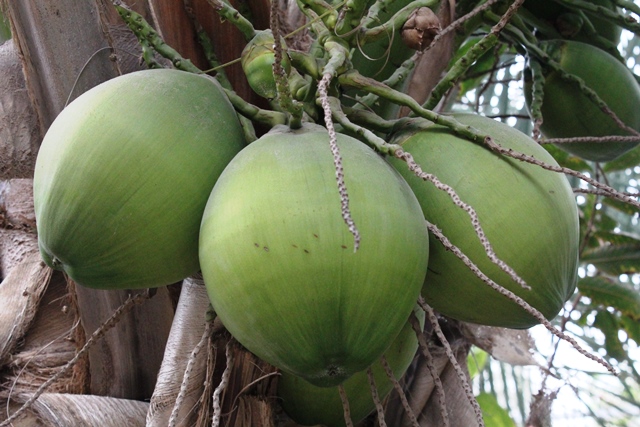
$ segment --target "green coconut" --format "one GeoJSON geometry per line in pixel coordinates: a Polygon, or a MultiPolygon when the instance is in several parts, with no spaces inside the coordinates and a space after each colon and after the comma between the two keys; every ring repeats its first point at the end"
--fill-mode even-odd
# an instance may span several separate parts
{"type": "MultiPolygon", "coordinates": [[[[273,71],[273,65],[275,62],[275,43],[272,31],[270,29],[257,32],[255,37],[245,46],[241,55],[241,65],[250,86],[256,93],[262,97],[269,99],[274,99],[277,95],[277,87],[273,71]]],[[[282,40],[283,54],[281,65],[287,75],[291,70],[291,64],[289,58],[286,54],[286,43],[282,40]]]]}
{"type": "MultiPolygon", "coordinates": [[[[411,153],[423,170],[434,175],[454,189],[461,199],[476,210],[481,225],[497,256],[511,267],[532,288],[528,291],[514,281],[489,259],[474,230],[468,214],[452,202],[450,197],[430,183],[416,177],[403,162],[393,159],[393,163],[410,185],[420,202],[426,219],[441,229],[451,242],[458,247],[492,280],[521,297],[549,319],[555,317],[575,288],[577,277],[579,237],[577,208],[572,190],[565,176],[534,165],[496,154],[481,144],[473,143],[454,134],[443,126],[433,125],[425,129],[409,129],[397,135],[393,142],[401,144],[404,150],[411,153]]],[[[422,293],[428,303],[442,314],[460,320],[480,324],[513,328],[526,328],[539,323],[521,307],[485,284],[451,252],[431,236],[429,267],[422,293]]],[[[528,136],[504,124],[482,116],[467,114],[456,114],[457,120],[492,136],[496,143],[553,165],[558,165],[551,156],[528,136]]]]}
{"type": "MultiPolygon", "coordinates": [[[[640,106],[640,86],[629,69],[610,54],[596,47],[581,42],[556,40],[542,43],[541,47],[561,66],[563,70],[582,79],[586,85],[596,93],[626,125],[635,130],[640,130],[640,116],[637,111],[640,106]]],[[[631,133],[619,127],[616,122],[584,94],[576,84],[563,80],[558,72],[552,71],[545,74],[544,91],[542,110],[543,121],[541,130],[547,138],[597,137],[613,135],[629,136],[631,133]]],[[[561,149],[588,160],[605,162],[612,160],[637,146],[639,142],[582,142],[558,144],[561,149]]],[[[532,82],[529,74],[525,73],[525,95],[529,108],[532,101],[532,82]]]]}
{"type": "MultiPolygon", "coordinates": [[[[310,426],[320,424],[329,427],[340,427],[345,426],[343,406],[337,387],[318,387],[294,375],[283,372],[278,381],[278,396],[285,411],[293,420],[300,424],[310,426]]],[[[389,348],[384,354],[386,360],[394,375],[394,379],[400,380],[410,365],[418,348],[418,339],[410,321],[407,321],[400,333],[389,348]]],[[[355,424],[363,419],[375,409],[375,404],[372,397],[367,371],[361,371],[356,373],[342,384],[348,399],[351,419],[355,424]]],[[[388,377],[381,360],[373,363],[371,367],[379,398],[383,400],[393,388],[393,383],[388,377]]],[[[417,304],[413,311],[421,326],[424,326],[425,313],[417,304]]]]}
{"type": "Polygon", "coordinates": [[[212,192],[203,217],[200,236],[200,262],[204,279],[213,307],[225,326],[238,341],[257,356],[279,368],[319,386],[334,386],[367,367],[382,355],[401,330],[419,295],[428,262],[428,236],[419,204],[408,185],[386,161],[362,143],[348,136],[338,135],[352,217],[361,235],[360,248],[354,252],[354,238],[343,221],[334,165],[327,130],[316,125],[306,125],[299,131],[280,126],[248,146],[226,168],[212,192]]]}
{"type": "Polygon", "coordinates": [[[217,82],[207,77],[174,70],[163,69],[141,71],[114,78],[82,94],[58,115],[45,136],[37,158],[34,181],[34,198],[40,251],[45,262],[52,267],[63,270],[76,282],[88,287],[107,289],[156,287],[176,282],[198,271],[198,235],[201,216],[212,188],[223,169],[244,145],[244,137],[235,112],[217,82]]]}

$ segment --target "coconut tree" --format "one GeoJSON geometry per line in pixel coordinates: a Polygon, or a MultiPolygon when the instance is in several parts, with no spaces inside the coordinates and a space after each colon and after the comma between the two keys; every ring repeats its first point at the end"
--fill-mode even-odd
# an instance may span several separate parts
{"type": "MultiPolygon", "coordinates": [[[[634,115],[640,85],[623,60],[634,54],[616,49],[622,29],[637,34],[639,7],[628,1],[321,1],[118,0],[5,2],[2,7],[12,38],[0,46],[0,208],[1,301],[7,301],[0,315],[0,425],[234,425],[238,426],[353,425],[494,425],[514,417],[471,378],[479,357],[474,345],[505,364],[539,366],[527,328],[541,323],[579,357],[590,360],[601,373],[622,371],[623,399],[637,409],[638,368],[629,351],[639,340],[638,259],[638,186],[627,179],[612,180],[616,173],[638,173],[640,130],[634,115]],[[159,165],[167,140],[193,140],[198,133],[230,139],[242,140],[203,192],[212,198],[188,194],[176,178],[202,182],[201,171],[214,168],[203,143],[184,166],[181,151],[171,152],[164,167],[159,165]],[[161,153],[140,176],[134,170],[143,157],[130,147],[95,150],[111,133],[132,135],[161,153]],[[143,195],[144,215],[112,242],[107,235],[115,235],[131,189],[143,195]],[[210,89],[222,96],[200,110],[224,109],[229,115],[203,132],[192,112],[210,89]],[[527,58],[521,102],[513,109],[504,71],[520,58],[527,58]],[[201,197],[186,245],[174,248],[188,222],[156,199],[183,207],[201,197]],[[201,86],[182,91],[177,80],[150,79],[149,68],[178,69],[201,86]],[[110,171],[108,207],[85,174],[97,167],[110,171]],[[159,198],[137,186],[178,165],[159,198]],[[111,269],[126,264],[152,281],[121,279],[111,269]],[[148,85],[138,96],[133,85],[112,90],[124,74],[148,85]],[[91,137],[74,144],[88,125],[89,117],[103,126],[91,137]],[[178,233],[166,242],[138,245],[149,235],[178,233]],[[87,267],[91,258],[114,252],[108,263],[87,267]],[[160,274],[184,259],[187,267],[166,278],[160,274]],[[584,57],[600,58],[601,67],[587,66],[584,57]],[[142,124],[154,110],[165,119],[142,124]],[[178,221],[153,228],[160,216],[178,221]],[[84,264],[72,266],[68,246],[84,264]],[[477,114],[506,120],[515,130],[477,114]],[[117,128],[123,115],[130,119],[124,131],[117,128]],[[442,114],[463,109],[474,116],[442,114]],[[601,331],[605,340],[592,339],[591,331],[601,331]],[[167,252],[170,257],[155,261],[154,253],[167,252]],[[553,119],[570,110],[560,125],[553,119]]],[[[548,425],[555,390],[544,384],[519,417],[530,426],[548,425]]],[[[548,376],[557,373],[553,354],[542,372],[548,376]]],[[[493,384],[489,367],[478,376],[493,384]]]]}

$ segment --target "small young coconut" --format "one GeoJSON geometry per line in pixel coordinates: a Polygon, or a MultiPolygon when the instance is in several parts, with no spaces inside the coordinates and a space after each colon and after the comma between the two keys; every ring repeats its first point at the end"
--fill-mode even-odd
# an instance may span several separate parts
{"type": "MultiPolygon", "coordinates": [[[[276,81],[273,72],[273,65],[275,62],[275,43],[273,34],[271,30],[264,30],[256,33],[256,35],[245,47],[241,55],[241,64],[250,86],[259,95],[268,99],[274,99],[277,95],[276,81]]],[[[288,56],[284,54],[282,60],[282,66],[286,74],[290,74],[291,66],[288,56]]],[[[283,49],[286,53],[286,44],[282,40],[283,49]]]]}
{"type": "Polygon", "coordinates": [[[440,21],[436,14],[428,7],[420,7],[413,12],[402,28],[402,38],[406,46],[413,49],[422,51],[428,47],[441,29],[440,21]]]}

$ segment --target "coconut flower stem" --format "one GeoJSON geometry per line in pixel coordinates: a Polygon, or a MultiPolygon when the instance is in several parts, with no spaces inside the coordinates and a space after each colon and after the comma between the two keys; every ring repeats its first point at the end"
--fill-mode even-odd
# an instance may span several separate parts
{"type": "Polygon", "coordinates": [[[569,175],[574,176],[586,182],[602,192],[601,194],[607,197],[616,199],[636,207],[640,209],[640,203],[638,195],[633,196],[620,192],[609,186],[581,173],[568,168],[548,164],[537,159],[532,156],[521,153],[511,149],[505,148],[495,142],[489,137],[485,140],[485,144],[493,151],[512,158],[529,163],[534,164],[548,170],[569,175]]]}
{"type": "Polygon", "coordinates": [[[325,124],[329,134],[329,142],[334,162],[337,183],[341,201],[341,210],[343,219],[354,239],[354,252],[358,251],[361,237],[356,225],[351,215],[349,204],[349,198],[344,178],[344,174],[342,160],[337,143],[336,131],[333,124],[332,113],[327,90],[332,77],[330,73],[325,73],[318,85],[318,90],[324,114],[325,124]]]}
{"type": "Polygon", "coordinates": [[[516,0],[510,6],[498,22],[491,29],[489,33],[485,36],[460,58],[453,65],[442,79],[438,83],[432,92],[424,107],[428,109],[434,109],[446,92],[454,86],[456,81],[468,70],[470,66],[478,60],[483,55],[498,43],[498,36],[509,20],[522,4],[525,0],[516,0]]]}
{"type": "Polygon", "coordinates": [[[241,32],[247,41],[251,40],[255,35],[255,30],[251,22],[246,18],[228,2],[219,0],[207,0],[207,1],[221,17],[230,22],[241,32]]]}
{"type": "Polygon", "coordinates": [[[449,427],[449,420],[446,408],[446,397],[444,391],[444,387],[441,381],[439,374],[435,365],[433,357],[430,352],[428,346],[424,333],[420,327],[420,324],[418,319],[414,312],[411,312],[409,320],[418,339],[419,347],[426,361],[427,367],[434,383],[434,387],[437,395],[439,408],[442,419],[443,427],[449,427]]]}
{"type": "Polygon", "coordinates": [[[270,17],[270,25],[274,38],[274,62],[272,65],[272,70],[274,78],[276,84],[277,96],[280,105],[282,109],[290,114],[289,126],[293,129],[299,129],[302,125],[303,110],[302,105],[292,98],[292,95],[289,89],[289,84],[286,72],[282,64],[284,55],[287,54],[283,50],[280,27],[278,17],[278,2],[271,2],[270,17]]]}
{"type": "Polygon", "coordinates": [[[195,13],[193,9],[192,0],[184,0],[185,10],[195,30],[198,41],[204,52],[204,54],[211,68],[216,68],[216,78],[222,86],[223,88],[232,90],[232,86],[226,75],[225,70],[219,67],[221,66],[214,51],[213,43],[207,32],[196,18],[195,13]]]}
{"type": "Polygon", "coordinates": [[[385,416],[384,409],[380,400],[380,399],[372,369],[370,366],[367,370],[367,376],[371,392],[372,398],[375,405],[378,418],[378,423],[379,427],[387,427],[385,420],[385,416]]]}
{"type": "Polygon", "coordinates": [[[345,390],[343,384],[339,384],[338,389],[343,408],[344,417],[345,425],[348,427],[353,427],[353,422],[351,418],[349,403],[347,395],[345,390]]]}
{"type": "Polygon", "coordinates": [[[419,297],[418,302],[421,307],[426,313],[435,333],[445,349],[445,352],[457,375],[461,385],[469,402],[472,406],[479,426],[483,427],[485,426],[482,415],[482,411],[477,401],[474,396],[473,391],[467,379],[467,377],[457,360],[438,322],[438,320],[432,308],[424,301],[423,297],[419,297]]]}
{"type": "Polygon", "coordinates": [[[608,371],[617,376],[618,372],[607,362],[603,359],[586,351],[578,344],[576,340],[556,328],[536,309],[520,297],[496,283],[482,272],[457,246],[453,245],[437,226],[426,221],[427,227],[432,234],[436,237],[445,248],[450,251],[457,257],[479,278],[490,287],[521,307],[548,330],[559,338],[568,342],[581,354],[605,367],[608,371]]]}
{"type": "Polygon", "coordinates": [[[213,408],[214,410],[212,420],[212,427],[218,427],[220,423],[222,414],[222,408],[220,402],[222,393],[226,388],[229,382],[229,380],[234,361],[231,346],[233,339],[232,337],[226,344],[225,350],[226,366],[222,374],[220,382],[213,394],[213,408]]]}
{"type": "Polygon", "coordinates": [[[498,43],[498,39],[497,35],[490,33],[483,38],[454,63],[444,77],[438,83],[431,93],[430,98],[424,103],[423,107],[430,110],[435,108],[446,92],[452,88],[460,77],[483,55],[498,43]]]}
{"type": "Polygon", "coordinates": [[[165,43],[159,35],[144,19],[141,15],[132,10],[120,0],[112,0],[117,11],[127,25],[141,42],[146,41],[156,51],[164,57],[171,60],[174,66],[178,69],[199,74],[203,72],[198,68],[188,59],[184,58],[174,49],[165,43]]]}
{"type": "Polygon", "coordinates": [[[424,172],[416,162],[411,154],[401,149],[395,151],[394,156],[406,162],[409,168],[417,177],[430,182],[440,190],[445,191],[450,197],[454,204],[465,211],[469,216],[475,231],[489,259],[503,271],[509,275],[511,279],[525,289],[529,290],[531,289],[521,277],[509,266],[496,255],[491,244],[482,227],[477,213],[473,207],[463,201],[453,188],[446,184],[441,182],[435,175],[424,172]]]}
{"type": "MultiPolygon", "coordinates": [[[[418,421],[409,404],[405,393],[402,387],[396,378],[385,356],[383,355],[380,360],[381,363],[389,380],[392,382],[394,387],[411,422],[414,427],[419,427],[418,421]]],[[[448,427],[448,424],[445,424],[445,427],[448,427]]],[[[411,314],[415,316],[413,312],[411,314]]]]}
{"type": "MultiPolygon", "coordinates": [[[[580,0],[562,0],[565,4],[573,8],[579,9],[594,15],[599,16],[609,21],[614,22],[624,28],[640,36],[640,23],[622,13],[619,13],[606,7],[588,1],[580,0]]],[[[633,5],[633,2],[624,2],[625,9],[630,3],[633,10],[637,13],[639,9],[637,5],[633,5]]],[[[620,1],[615,2],[620,4],[620,1]]]]}

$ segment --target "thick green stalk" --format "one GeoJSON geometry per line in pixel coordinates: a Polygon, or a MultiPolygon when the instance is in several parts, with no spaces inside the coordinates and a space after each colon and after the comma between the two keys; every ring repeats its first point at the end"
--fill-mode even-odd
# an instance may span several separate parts
{"type": "Polygon", "coordinates": [[[358,29],[359,22],[362,18],[367,8],[368,0],[347,0],[336,24],[335,33],[346,40],[350,40],[354,34],[354,30],[358,29]]]}
{"type": "Polygon", "coordinates": [[[235,109],[243,116],[249,119],[266,125],[272,127],[278,124],[286,124],[288,120],[285,113],[262,109],[247,102],[231,90],[225,88],[224,90],[235,109]]]}
{"type": "Polygon", "coordinates": [[[590,2],[582,0],[560,0],[564,5],[572,9],[583,10],[594,16],[597,16],[608,21],[616,24],[632,32],[637,35],[640,35],[640,24],[635,19],[610,9],[605,6],[594,4],[590,2]]]}
{"type": "MultiPolygon", "coordinates": [[[[410,58],[403,62],[403,64],[395,70],[393,74],[387,79],[382,82],[384,84],[394,89],[400,88],[410,76],[417,63],[417,53],[410,58]]],[[[378,96],[370,93],[357,100],[359,102],[353,107],[358,109],[363,108],[371,108],[379,98],[378,96]]]]}
{"type": "Polygon", "coordinates": [[[286,44],[281,43],[281,37],[278,16],[277,4],[275,1],[271,3],[270,24],[274,39],[274,62],[272,65],[272,71],[276,85],[277,99],[281,108],[290,115],[289,126],[293,129],[299,129],[302,125],[303,108],[301,104],[294,100],[290,91],[287,73],[283,66],[283,57],[287,53],[282,51],[286,48],[286,44]]]}
{"type": "Polygon", "coordinates": [[[322,71],[322,75],[330,74],[332,78],[345,71],[348,64],[349,53],[347,48],[339,38],[331,37],[324,42],[324,46],[329,56],[329,58],[322,71]]]}
{"type": "Polygon", "coordinates": [[[214,9],[217,13],[235,26],[243,35],[246,41],[251,40],[255,35],[255,30],[252,23],[248,20],[228,2],[220,0],[206,0],[214,9]]]}
{"type": "Polygon", "coordinates": [[[352,70],[338,76],[339,83],[343,86],[351,87],[372,93],[399,105],[405,106],[418,116],[449,128],[456,134],[471,141],[479,143],[483,143],[489,136],[470,126],[464,125],[453,118],[435,113],[422,107],[418,102],[408,95],[393,89],[373,79],[361,75],[356,70],[352,70]]]}
{"type": "Polygon", "coordinates": [[[340,102],[337,98],[329,97],[328,99],[330,104],[333,118],[335,120],[342,126],[346,133],[351,135],[364,142],[372,148],[380,153],[393,155],[396,150],[401,149],[399,145],[387,143],[384,139],[380,138],[367,128],[359,125],[351,121],[342,109],[340,102]]]}
{"type": "Polygon", "coordinates": [[[633,0],[614,0],[614,3],[618,6],[638,15],[640,15],[640,5],[636,4],[633,0]]]}
{"type": "Polygon", "coordinates": [[[332,5],[322,0],[296,0],[301,11],[313,21],[316,20],[321,20],[324,25],[329,29],[333,30],[338,20],[338,13],[337,8],[342,6],[345,2],[341,2],[336,5],[332,5]]]}
{"type": "Polygon", "coordinates": [[[115,0],[113,3],[118,13],[140,41],[144,49],[145,45],[149,45],[157,52],[164,57],[171,60],[174,66],[178,69],[199,74],[203,72],[190,62],[190,60],[184,58],[174,49],[165,43],[155,30],[146,22],[142,16],[132,10],[119,0],[115,0]]]}
{"type": "Polygon", "coordinates": [[[228,79],[224,70],[219,62],[215,53],[212,41],[208,34],[196,18],[191,5],[191,0],[184,0],[185,5],[185,9],[195,29],[198,41],[204,52],[206,58],[211,68],[215,68],[216,72],[215,76],[218,81],[224,88],[232,90],[233,89],[231,83],[228,79]]]}
{"type": "Polygon", "coordinates": [[[532,101],[529,108],[531,117],[534,121],[538,121],[542,122],[543,119],[541,109],[544,96],[544,86],[545,80],[540,63],[533,59],[530,63],[530,68],[532,75],[532,101]]]}
{"type": "Polygon", "coordinates": [[[461,76],[483,55],[497,44],[499,40],[497,35],[490,33],[478,42],[454,63],[446,74],[438,83],[425,103],[423,107],[430,110],[435,108],[445,93],[453,87],[461,76]]]}

